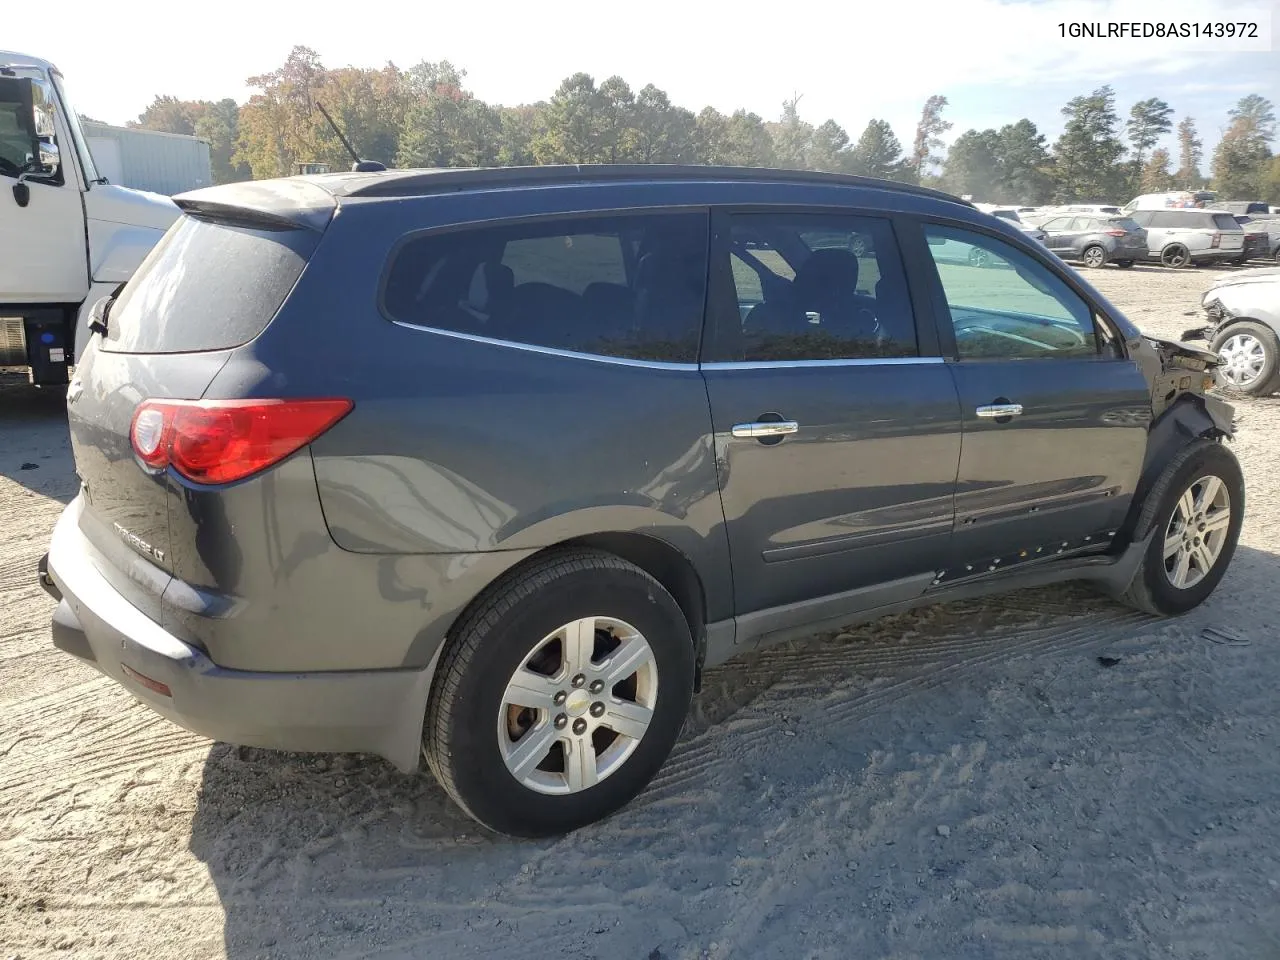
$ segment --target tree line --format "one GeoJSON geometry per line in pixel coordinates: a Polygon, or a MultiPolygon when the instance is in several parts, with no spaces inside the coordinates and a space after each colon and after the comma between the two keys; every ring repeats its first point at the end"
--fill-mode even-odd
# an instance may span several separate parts
{"type": "Polygon", "coordinates": [[[447,62],[423,62],[406,70],[389,63],[382,68],[325,68],[315,50],[296,46],[280,68],[248,80],[255,92],[248,100],[188,101],[158,95],[131,126],[201,137],[210,143],[215,183],[291,175],[302,162],[328,164],[334,171],[349,168],[351,158],[316,106],[323,105],[363,156],[401,168],[566,163],[687,163],[744,165],[850,173],[934,186],[982,201],[1031,204],[1126,200],[1134,194],[1211,186],[1225,199],[1258,199],[1280,204],[1280,158],[1271,153],[1277,124],[1274,105],[1258,93],[1243,97],[1231,111],[1205,176],[1203,148],[1194,117],[1184,116],[1176,125],[1177,165],[1169,150],[1154,147],[1174,127],[1172,106],[1155,96],[1133,104],[1122,123],[1113,89],[1106,85],[1069,101],[1061,111],[1067,122],[1053,144],[1025,117],[996,129],[966,130],[944,151],[946,96],[927,98],[908,151],[885,120],[873,118],[855,141],[834,119],[815,126],[800,116],[801,94],[787,100],[775,121],[740,108],[729,115],[707,106],[697,113],[672,103],[667,93],[650,83],[637,92],[618,75],[599,82],[584,72],[566,78],[549,100],[514,106],[484,103],[465,87],[466,72],[447,62]]]}

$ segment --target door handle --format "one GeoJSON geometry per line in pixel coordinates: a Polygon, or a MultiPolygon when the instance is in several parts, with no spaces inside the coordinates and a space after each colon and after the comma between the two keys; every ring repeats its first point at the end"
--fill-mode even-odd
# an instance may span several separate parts
{"type": "Polygon", "coordinates": [[[976,407],[976,415],[981,418],[1006,418],[1021,415],[1023,411],[1023,405],[1014,403],[999,403],[995,404],[985,405],[976,407]]]}
{"type": "Polygon", "coordinates": [[[736,438],[753,438],[758,439],[784,436],[797,433],[799,428],[798,422],[794,421],[784,420],[782,421],[760,421],[733,425],[731,429],[732,436],[736,438]]]}

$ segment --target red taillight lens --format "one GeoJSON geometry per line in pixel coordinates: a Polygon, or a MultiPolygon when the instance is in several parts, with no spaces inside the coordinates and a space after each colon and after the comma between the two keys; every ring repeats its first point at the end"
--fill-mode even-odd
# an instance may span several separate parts
{"type": "Polygon", "coordinates": [[[1211,248],[1219,248],[1222,236],[1220,232],[1216,232],[1212,235],[1211,248]]]}
{"type": "Polygon", "coordinates": [[[170,467],[187,479],[197,483],[218,484],[241,480],[280,461],[328,430],[353,408],[349,399],[308,399],[304,400],[146,401],[136,409],[131,429],[131,441],[138,458],[151,469],[170,467]]]}
{"type": "Polygon", "coordinates": [[[1106,235],[1114,237],[1122,237],[1126,236],[1126,231],[1118,229],[1104,231],[1106,235]]]}

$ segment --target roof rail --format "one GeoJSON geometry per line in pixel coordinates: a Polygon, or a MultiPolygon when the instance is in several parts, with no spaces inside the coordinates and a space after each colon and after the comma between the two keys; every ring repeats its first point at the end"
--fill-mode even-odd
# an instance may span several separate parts
{"type": "Polygon", "coordinates": [[[599,182],[640,180],[768,182],[867,187],[928,197],[971,207],[970,202],[935,189],[876,178],[825,172],[746,167],[681,164],[569,164],[514,167],[469,168],[444,168],[396,171],[351,183],[344,192],[351,197],[404,197],[477,188],[531,186],[588,181],[599,182]]]}

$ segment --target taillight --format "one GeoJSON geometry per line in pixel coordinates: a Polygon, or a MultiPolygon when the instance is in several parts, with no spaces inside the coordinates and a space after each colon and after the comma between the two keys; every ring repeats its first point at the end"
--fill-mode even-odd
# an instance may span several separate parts
{"type": "Polygon", "coordinates": [[[1126,232],[1120,229],[1106,230],[1105,234],[1112,237],[1122,237],[1126,236],[1126,232]]]}
{"type": "Polygon", "coordinates": [[[1219,248],[1222,236],[1221,232],[1216,232],[1212,234],[1211,244],[1211,248],[1219,248]]]}
{"type": "Polygon", "coordinates": [[[154,470],[172,467],[178,474],[196,483],[219,484],[243,479],[284,459],[329,429],[354,407],[350,399],[267,399],[210,401],[146,400],[136,409],[131,426],[131,442],[139,461],[154,470]]]}

